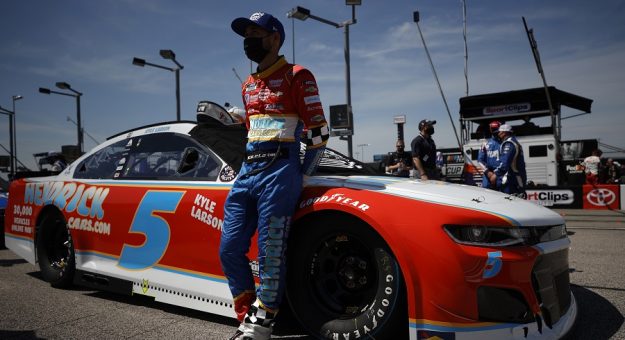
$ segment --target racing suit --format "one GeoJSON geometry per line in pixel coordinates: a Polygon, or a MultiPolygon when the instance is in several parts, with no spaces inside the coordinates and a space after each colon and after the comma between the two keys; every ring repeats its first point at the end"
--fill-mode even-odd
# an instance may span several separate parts
{"type": "Polygon", "coordinates": [[[491,188],[491,184],[488,177],[488,173],[496,169],[500,164],[500,159],[499,154],[501,145],[500,141],[497,137],[493,136],[486,141],[482,146],[479,151],[478,156],[478,162],[483,172],[482,177],[482,188],[491,188]]]}
{"type": "Polygon", "coordinates": [[[329,132],[319,96],[316,82],[311,72],[301,66],[289,64],[282,55],[277,62],[264,71],[250,75],[242,86],[242,93],[247,113],[246,122],[248,130],[245,161],[225,203],[225,214],[220,247],[220,259],[233,297],[238,318],[242,320],[254,299],[267,311],[275,313],[280,305],[285,283],[285,254],[291,218],[302,189],[303,175],[311,175],[316,168],[329,137],[329,132]],[[254,231],[258,231],[258,258],[260,285],[254,290],[255,284],[247,255],[254,231]],[[306,148],[303,163],[300,158],[300,139],[305,138],[306,148]]]}
{"type": "Polygon", "coordinates": [[[518,142],[514,136],[508,136],[502,143],[500,149],[500,164],[494,171],[497,177],[497,186],[502,192],[510,194],[521,194],[525,193],[525,187],[527,179],[526,171],[522,147],[518,142]]]}

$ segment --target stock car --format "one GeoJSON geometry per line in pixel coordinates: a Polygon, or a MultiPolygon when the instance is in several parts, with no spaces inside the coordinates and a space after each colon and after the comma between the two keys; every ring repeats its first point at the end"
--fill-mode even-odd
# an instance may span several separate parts
{"type": "MultiPolygon", "coordinates": [[[[4,219],[5,211],[8,201],[7,193],[1,188],[0,189],[0,227],[3,231],[4,229],[4,219]]],[[[0,236],[0,249],[2,249],[5,247],[4,234],[0,236]]]]}
{"type": "MultiPolygon", "coordinates": [[[[364,164],[327,149],[316,175],[307,178],[295,213],[288,246],[286,302],[306,331],[318,338],[341,339],[367,338],[386,339],[552,339],[564,336],[573,326],[578,308],[569,286],[568,250],[570,243],[562,216],[522,199],[473,186],[372,175],[364,164]]],[[[200,122],[187,121],[156,124],[117,134],[78,159],[56,176],[15,179],[11,184],[5,227],[6,243],[11,250],[39,268],[43,278],[56,288],[66,288],[73,284],[121,293],[147,295],[159,301],[234,318],[233,303],[218,257],[224,202],[244,158],[245,128],[242,124],[226,125],[211,119],[200,122]]],[[[249,252],[250,266],[257,276],[255,240],[249,252]]]]}

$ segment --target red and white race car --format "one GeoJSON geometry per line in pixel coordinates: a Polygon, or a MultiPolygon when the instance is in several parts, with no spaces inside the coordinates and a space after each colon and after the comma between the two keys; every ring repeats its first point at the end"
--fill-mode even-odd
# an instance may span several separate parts
{"type": "MultiPolygon", "coordinates": [[[[559,338],[568,332],[575,320],[577,307],[569,286],[568,248],[570,244],[563,218],[554,212],[517,198],[480,188],[435,181],[425,181],[368,175],[363,165],[327,149],[317,175],[307,178],[294,220],[288,247],[287,300],[296,318],[315,337],[334,339],[374,338],[379,339],[486,339],[559,338]]],[[[38,264],[44,278],[55,287],[66,287],[73,283],[126,294],[143,294],[159,301],[235,318],[231,297],[218,257],[224,202],[244,154],[245,128],[238,124],[178,122],[143,127],[116,135],[75,161],[58,176],[14,180],[11,184],[4,231],[8,248],[33,264],[38,264]]],[[[251,269],[257,268],[255,245],[249,252],[251,269]]]]}

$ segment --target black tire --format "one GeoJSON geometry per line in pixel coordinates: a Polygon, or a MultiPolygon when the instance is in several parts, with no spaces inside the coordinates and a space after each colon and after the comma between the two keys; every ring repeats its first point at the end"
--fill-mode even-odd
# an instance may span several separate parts
{"type": "Polygon", "coordinates": [[[6,247],[5,241],[4,218],[4,211],[0,211],[0,249],[5,249],[6,247]]]}
{"type": "Polygon", "coordinates": [[[360,220],[344,214],[336,213],[327,213],[306,219],[294,227],[288,250],[288,273],[286,295],[293,313],[300,323],[316,338],[342,339],[349,338],[402,339],[408,338],[408,326],[407,303],[405,285],[400,269],[389,248],[379,235],[369,226],[360,220]]]}
{"type": "Polygon", "coordinates": [[[55,288],[69,288],[72,284],[75,272],[75,258],[74,249],[70,233],[64,219],[60,213],[56,212],[50,212],[43,217],[38,227],[38,231],[36,248],[38,261],[41,273],[44,280],[48,282],[55,288]]]}

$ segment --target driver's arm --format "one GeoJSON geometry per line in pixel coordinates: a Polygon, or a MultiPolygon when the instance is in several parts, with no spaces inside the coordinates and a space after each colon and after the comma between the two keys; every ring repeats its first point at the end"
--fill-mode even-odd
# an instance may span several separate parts
{"type": "Polygon", "coordinates": [[[294,74],[292,89],[293,100],[297,107],[300,118],[306,127],[304,141],[306,145],[306,149],[302,169],[302,173],[306,175],[312,175],[315,171],[323,154],[326,145],[329,138],[329,129],[324,114],[318,91],[317,85],[314,77],[310,71],[303,69],[294,74]]]}

